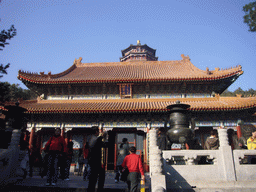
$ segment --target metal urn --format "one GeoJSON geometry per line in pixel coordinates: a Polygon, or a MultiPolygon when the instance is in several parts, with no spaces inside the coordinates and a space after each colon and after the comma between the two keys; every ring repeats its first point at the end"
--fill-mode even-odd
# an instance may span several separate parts
{"type": "Polygon", "coordinates": [[[182,149],[185,145],[185,143],[189,143],[193,138],[193,133],[191,129],[189,129],[188,108],[191,106],[189,105],[180,103],[180,101],[176,101],[176,104],[171,105],[167,106],[168,111],[169,115],[169,122],[170,126],[168,131],[167,132],[167,136],[170,143],[180,143],[183,145],[182,149]]]}

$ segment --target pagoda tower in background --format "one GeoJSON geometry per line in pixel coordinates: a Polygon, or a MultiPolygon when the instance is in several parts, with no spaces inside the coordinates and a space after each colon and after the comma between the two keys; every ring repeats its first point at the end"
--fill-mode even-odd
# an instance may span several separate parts
{"type": "Polygon", "coordinates": [[[129,61],[157,61],[158,59],[159,58],[155,56],[156,52],[156,49],[153,49],[146,45],[147,44],[141,45],[140,40],[137,40],[137,45],[132,45],[132,44],[127,48],[121,51],[122,53],[122,57],[120,58],[120,62],[129,61]]]}

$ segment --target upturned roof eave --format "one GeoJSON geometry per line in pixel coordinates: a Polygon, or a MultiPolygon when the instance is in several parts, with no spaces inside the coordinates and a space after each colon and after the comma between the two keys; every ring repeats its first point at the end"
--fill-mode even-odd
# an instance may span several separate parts
{"type": "Polygon", "coordinates": [[[39,98],[36,100],[22,101],[20,106],[27,109],[27,113],[142,113],[146,112],[159,113],[167,112],[167,106],[175,104],[178,99],[182,103],[190,105],[189,111],[192,112],[227,112],[248,110],[252,112],[256,112],[256,97],[248,97],[244,98],[238,97],[221,97],[217,95],[216,97],[206,98],[179,98],[147,99],[112,99],[104,100],[100,99],[96,100],[54,100],[43,100],[39,98]]]}
{"type": "Polygon", "coordinates": [[[24,81],[37,84],[59,84],[88,83],[127,83],[146,82],[180,82],[189,81],[187,82],[196,81],[213,81],[225,79],[229,78],[233,76],[240,76],[242,73],[238,71],[231,74],[229,74],[211,77],[197,77],[177,78],[162,78],[157,79],[157,78],[152,79],[154,78],[142,79],[144,78],[136,79],[106,79],[88,80],[76,79],[56,80],[50,79],[40,80],[36,80],[29,78],[26,77],[22,75],[19,75],[18,78],[19,79],[22,81],[24,81]]]}
{"type": "MultiPolygon", "coordinates": [[[[102,110],[96,110],[76,109],[68,109],[58,110],[60,109],[53,110],[55,109],[47,110],[31,110],[27,109],[28,111],[24,113],[31,114],[40,114],[49,113],[53,114],[64,113],[81,113],[79,114],[88,113],[95,113],[99,114],[104,113],[150,113],[165,113],[169,111],[166,109],[122,109],[102,110]]],[[[256,107],[254,104],[253,106],[241,107],[237,107],[227,108],[223,107],[215,108],[189,108],[188,111],[193,112],[232,112],[236,111],[247,110],[252,109],[256,107]]]]}

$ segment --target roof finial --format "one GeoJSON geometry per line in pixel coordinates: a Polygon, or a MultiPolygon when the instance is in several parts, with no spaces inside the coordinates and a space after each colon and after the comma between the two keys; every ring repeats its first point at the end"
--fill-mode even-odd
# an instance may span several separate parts
{"type": "Polygon", "coordinates": [[[140,40],[137,40],[137,45],[141,45],[140,42],[140,40]]]}

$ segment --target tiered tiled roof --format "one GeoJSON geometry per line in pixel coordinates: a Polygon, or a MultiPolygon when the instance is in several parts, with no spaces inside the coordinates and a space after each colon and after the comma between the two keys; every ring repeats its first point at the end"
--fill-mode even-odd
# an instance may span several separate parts
{"type": "Polygon", "coordinates": [[[52,75],[51,73],[46,74],[42,73],[38,74],[19,71],[18,77],[21,81],[38,84],[57,84],[80,83],[96,83],[135,82],[165,82],[188,81],[212,81],[224,79],[232,77],[239,77],[243,72],[241,66],[236,67],[224,70],[220,70],[217,68],[211,72],[210,69],[202,70],[194,66],[190,61],[189,57],[182,55],[183,60],[171,61],[147,61],[125,62],[117,62],[95,63],[81,63],[82,58],[75,60],[73,65],[67,70],[61,73],[52,75]]]}
{"type": "Polygon", "coordinates": [[[150,50],[155,56],[156,49],[154,49],[145,44],[143,45],[141,45],[139,39],[137,42],[137,45],[132,45],[132,44],[127,48],[123,50],[121,50],[122,54],[122,56],[125,56],[125,53],[129,51],[129,50],[136,49],[136,47],[141,47],[147,49],[145,50],[150,50]]]}
{"type": "Polygon", "coordinates": [[[192,105],[189,109],[191,111],[234,111],[247,109],[251,109],[256,107],[256,97],[249,97],[245,98],[239,97],[220,97],[218,96],[213,98],[200,98],[160,99],[136,99],[104,100],[45,100],[25,101],[19,106],[26,108],[28,113],[119,113],[142,112],[163,112],[167,111],[166,107],[171,104],[175,104],[178,99],[182,103],[192,105]]]}

